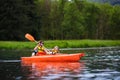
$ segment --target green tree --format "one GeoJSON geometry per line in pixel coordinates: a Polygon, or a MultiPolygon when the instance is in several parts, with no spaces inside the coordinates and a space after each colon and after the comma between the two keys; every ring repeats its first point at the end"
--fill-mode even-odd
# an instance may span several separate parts
{"type": "Polygon", "coordinates": [[[49,29],[51,29],[50,33],[51,39],[63,39],[62,29],[61,24],[63,20],[64,13],[63,12],[64,6],[67,1],[65,0],[58,0],[60,1],[54,0],[56,1],[52,1],[51,8],[50,16],[51,26],[50,24],[51,28],[49,29]]]}
{"type": "Polygon", "coordinates": [[[51,4],[51,0],[37,0],[35,1],[36,9],[35,7],[36,13],[36,19],[37,17],[36,21],[37,19],[37,24],[35,28],[39,36],[38,38],[43,39],[49,39],[50,30],[49,32],[50,26],[50,22],[51,22],[49,17],[50,15],[51,4]]]}
{"type": "Polygon", "coordinates": [[[119,32],[120,26],[120,6],[118,5],[114,6],[113,7],[113,12],[111,20],[110,33],[111,38],[114,39],[120,39],[119,35],[120,37],[120,30],[119,32]]]}
{"type": "Polygon", "coordinates": [[[28,25],[30,25],[30,20],[32,23],[31,19],[32,21],[32,15],[33,17],[31,9],[33,6],[32,0],[27,1],[25,0],[1,0],[0,3],[0,34],[4,34],[2,35],[0,35],[0,40],[23,40],[24,38],[25,31],[26,32],[31,30],[28,28],[32,28],[28,25]]]}
{"type": "Polygon", "coordinates": [[[97,39],[108,39],[110,32],[109,33],[110,29],[110,25],[112,13],[112,6],[109,4],[102,4],[100,5],[99,6],[99,10],[100,14],[99,12],[99,18],[97,24],[97,29],[96,33],[97,35],[97,39]]]}
{"type": "Polygon", "coordinates": [[[74,2],[66,2],[64,9],[64,18],[62,24],[62,31],[63,29],[62,33],[64,34],[64,39],[79,39],[80,38],[82,33],[83,33],[84,29],[83,25],[82,24],[84,21],[84,19],[82,15],[74,2]]]}
{"type": "Polygon", "coordinates": [[[96,34],[97,24],[96,24],[98,20],[99,13],[99,9],[95,4],[91,3],[84,3],[85,7],[84,6],[83,12],[85,20],[84,27],[85,25],[85,38],[93,39],[96,38],[96,34]]]}

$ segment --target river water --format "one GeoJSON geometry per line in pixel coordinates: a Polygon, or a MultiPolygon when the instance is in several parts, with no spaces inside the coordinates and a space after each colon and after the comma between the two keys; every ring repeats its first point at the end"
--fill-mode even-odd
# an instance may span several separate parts
{"type": "MultiPolygon", "coordinates": [[[[84,57],[78,62],[41,62],[31,63],[23,64],[20,59],[14,60],[13,59],[9,60],[0,60],[0,80],[120,80],[120,47],[102,47],[98,48],[77,48],[61,49],[61,52],[64,53],[74,53],[83,52],[85,53],[85,57],[84,57]]],[[[24,53],[27,51],[23,51],[24,53]]],[[[12,51],[11,51],[12,53],[14,52],[12,51]]]]}

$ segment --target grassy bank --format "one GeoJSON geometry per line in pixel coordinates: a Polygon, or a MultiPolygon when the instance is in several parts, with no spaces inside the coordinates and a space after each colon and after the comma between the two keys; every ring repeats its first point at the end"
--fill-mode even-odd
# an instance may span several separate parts
{"type": "MultiPolygon", "coordinates": [[[[52,48],[57,45],[61,48],[81,48],[85,47],[83,48],[88,47],[103,47],[116,46],[120,46],[120,40],[48,40],[43,42],[46,43],[44,45],[48,48],[52,48]]],[[[28,41],[29,42],[24,42],[10,41],[0,41],[0,49],[33,49],[36,45],[36,43],[28,41]]]]}

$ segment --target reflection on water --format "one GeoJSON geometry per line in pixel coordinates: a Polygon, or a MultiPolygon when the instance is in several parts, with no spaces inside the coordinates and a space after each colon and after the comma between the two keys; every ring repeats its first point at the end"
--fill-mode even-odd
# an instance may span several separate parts
{"type": "MultiPolygon", "coordinates": [[[[81,62],[53,62],[55,63],[50,62],[44,63],[45,62],[35,63],[28,63],[22,62],[17,58],[12,57],[12,56],[12,54],[16,54],[20,56],[22,56],[21,54],[21,50],[20,52],[19,50],[20,54],[18,52],[12,51],[10,52],[9,50],[9,53],[11,56],[9,56],[6,58],[4,58],[9,60],[4,60],[3,57],[6,56],[5,57],[9,54],[4,55],[4,56],[1,56],[0,61],[0,80],[120,80],[120,47],[116,47],[118,48],[100,48],[94,49],[92,48],[80,50],[79,49],[75,50],[67,50],[61,52],[66,53],[72,53],[85,52],[86,56],[82,58],[83,59],[79,61],[81,62]],[[10,61],[8,58],[12,58],[10,61]]],[[[7,52],[3,51],[1,51],[1,55],[2,54],[8,53],[8,50],[7,52]]],[[[22,53],[28,54],[27,52],[23,51],[22,53]]]]}
{"type": "Polygon", "coordinates": [[[45,80],[43,79],[48,80],[49,78],[49,80],[53,79],[57,79],[62,80],[66,78],[67,79],[72,79],[71,77],[76,75],[82,73],[82,70],[84,66],[84,63],[76,62],[45,62],[29,63],[24,63],[23,61],[22,65],[22,69],[23,73],[26,73],[24,74],[29,73],[25,76],[27,76],[27,80],[42,80],[40,79],[45,80]]]}

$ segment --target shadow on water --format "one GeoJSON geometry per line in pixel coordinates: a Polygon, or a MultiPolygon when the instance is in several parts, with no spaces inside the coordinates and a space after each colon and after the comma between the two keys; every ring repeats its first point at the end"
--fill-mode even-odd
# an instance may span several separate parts
{"type": "Polygon", "coordinates": [[[83,52],[87,55],[81,59],[80,62],[53,62],[55,63],[50,62],[44,63],[45,62],[33,63],[24,63],[20,61],[20,57],[25,56],[29,56],[30,51],[11,51],[9,50],[9,53],[8,52],[8,51],[1,51],[1,54],[5,54],[6,53],[11,54],[11,55],[18,54],[18,56],[17,57],[8,55],[9,58],[5,58],[5,61],[3,57],[5,56],[6,57],[7,55],[0,57],[0,80],[120,80],[120,66],[119,68],[120,62],[120,48],[118,47],[111,47],[105,48],[101,47],[103,48],[83,48],[65,49],[61,49],[61,52],[64,53],[74,53],[83,52]],[[10,59],[11,58],[13,59],[10,59]]]}
{"type": "Polygon", "coordinates": [[[17,75],[18,76],[22,76],[21,73],[21,66],[20,62],[0,62],[0,80],[16,80],[17,75]]]}
{"type": "Polygon", "coordinates": [[[13,50],[0,50],[0,60],[21,60],[19,59],[23,56],[30,56],[32,51],[33,50],[15,50],[11,49],[13,50]]]}

